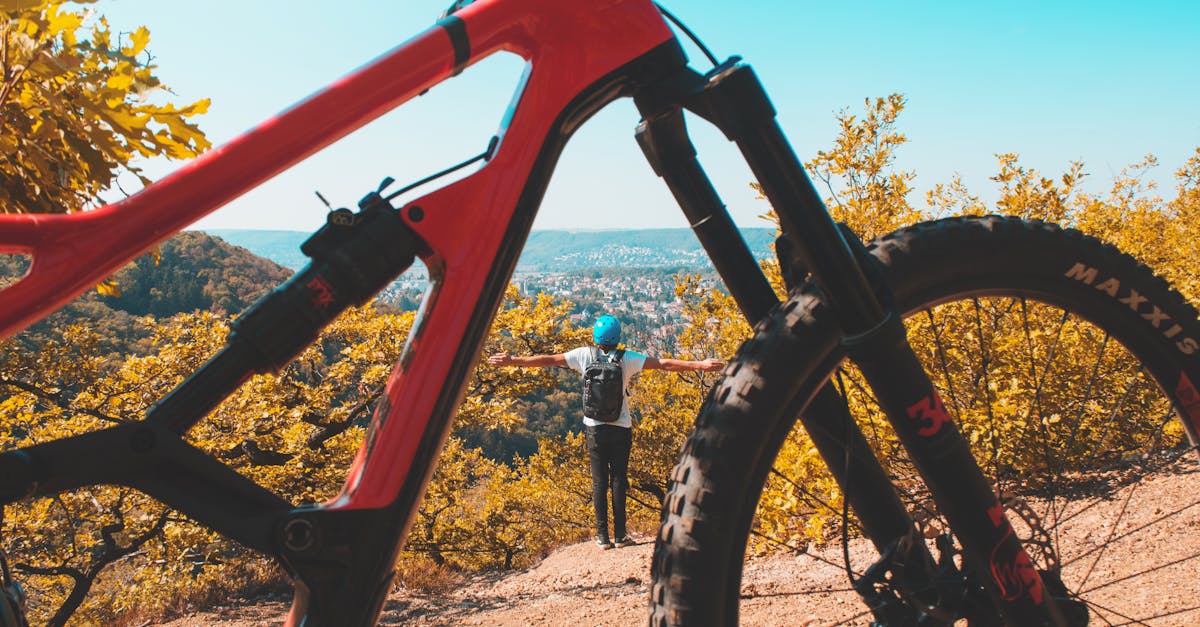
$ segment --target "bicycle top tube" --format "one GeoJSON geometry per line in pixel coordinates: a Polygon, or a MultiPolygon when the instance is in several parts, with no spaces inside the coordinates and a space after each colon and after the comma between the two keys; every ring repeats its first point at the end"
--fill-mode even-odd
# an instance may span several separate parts
{"type": "MultiPolygon", "coordinates": [[[[469,5],[368,64],[222,146],[213,149],[127,199],[91,211],[62,215],[0,214],[0,253],[30,255],[31,267],[21,280],[0,291],[0,338],[4,338],[47,315],[161,241],[280,172],[494,52],[507,51],[525,58],[531,68],[515,114],[485,170],[504,170],[476,188],[494,187],[499,179],[523,181],[530,171],[551,124],[577,94],[606,74],[673,37],[649,0],[482,0],[469,5]]],[[[513,208],[519,189],[487,197],[491,206],[513,208]]],[[[506,215],[492,215],[474,228],[503,230],[506,215]]]]}

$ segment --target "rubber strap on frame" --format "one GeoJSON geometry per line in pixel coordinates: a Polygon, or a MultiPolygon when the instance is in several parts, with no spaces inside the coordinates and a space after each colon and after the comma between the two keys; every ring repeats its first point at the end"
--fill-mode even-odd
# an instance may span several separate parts
{"type": "Polygon", "coordinates": [[[438,26],[444,28],[450,38],[454,53],[454,66],[451,76],[456,76],[461,73],[470,57],[470,45],[466,30],[465,23],[461,18],[451,15],[439,21],[438,26]]]}

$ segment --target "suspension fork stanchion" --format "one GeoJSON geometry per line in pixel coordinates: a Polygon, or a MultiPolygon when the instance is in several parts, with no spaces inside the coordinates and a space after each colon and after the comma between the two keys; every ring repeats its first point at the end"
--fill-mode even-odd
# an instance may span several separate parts
{"type": "Polygon", "coordinates": [[[728,138],[736,143],[779,217],[784,235],[801,255],[841,318],[844,329],[850,334],[862,333],[876,326],[884,317],[884,310],[839,228],[829,216],[820,197],[775,120],[775,110],[750,67],[731,60],[707,74],[704,90],[687,104],[688,108],[714,123],[728,138]]]}
{"type": "Polygon", "coordinates": [[[636,138],[656,174],[663,178],[688,219],[692,228],[748,322],[753,325],[763,318],[779,301],[696,157],[696,151],[688,136],[682,110],[675,107],[660,115],[645,120],[637,127],[636,138]]]}
{"type": "Polygon", "coordinates": [[[967,443],[946,411],[941,400],[908,342],[905,329],[898,315],[891,315],[875,330],[843,340],[847,351],[864,375],[963,548],[968,568],[980,578],[1010,626],[1066,625],[1065,620],[1011,526],[991,486],[979,468],[967,443]]]}
{"type": "Polygon", "coordinates": [[[951,625],[964,596],[961,584],[939,576],[938,568],[920,533],[863,433],[850,415],[846,400],[836,391],[831,382],[826,382],[810,402],[800,417],[801,422],[860,522],[881,557],[860,579],[852,581],[856,591],[868,605],[880,625],[951,625]],[[901,596],[911,602],[907,608],[898,602],[901,596]]]}
{"type": "MultiPolygon", "coordinates": [[[[666,182],[743,314],[752,326],[762,319],[779,300],[757,264],[696,157],[696,151],[688,136],[682,110],[675,106],[640,123],[635,136],[655,172],[666,182]]],[[[893,555],[902,538],[915,538],[915,526],[857,425],[846,425],[841,419],[847,412],[844,402],[831,385],[825,384],[801,419],[880,553],[893,555]],[[848,475],[855,476],[855,491],[846,490],[848,475]]],[[[933,574],[932,559],[923,544],[909,542],[908,554],[896,557],[895,563],[920,561],[924,573],[933,574]]]]}
{"type": "Polygon", "coordinates": [[[969,567],[975,570],[1010,626],[1065,625],[1064,619],[1007,520],[993,490],[976,463],[967,444],[948,414],[908,341],[900,315],[885,308],[870,281],[823,204],[820,197],[775,120],[775,111],[751,68],[732,61],[709,75],[703,95],[688,106],[715,123],[740,149],[779,216],[785,233],[797,247],[832,307],[845,334],[843,342],[850,357],[858,365],[963,546],[969,567]]]}

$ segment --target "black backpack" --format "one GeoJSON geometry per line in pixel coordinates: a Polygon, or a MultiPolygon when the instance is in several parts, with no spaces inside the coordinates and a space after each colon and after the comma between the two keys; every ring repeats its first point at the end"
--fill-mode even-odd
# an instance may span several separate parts
{"type": "Polygon", "coordinates": [[[606,357],[593,347],[592,362],[583,372],[583,408],[584,416],[602,422],[614,422],[620,418],[624,393],[624,385],[621,361],[624,353],[623,349],[615,350],[606,357]]]}

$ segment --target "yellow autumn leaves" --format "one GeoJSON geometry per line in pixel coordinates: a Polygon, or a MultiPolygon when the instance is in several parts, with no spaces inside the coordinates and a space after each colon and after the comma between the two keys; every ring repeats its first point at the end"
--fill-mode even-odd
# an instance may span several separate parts
{"type": "Polygon", "coordinates": [[[9,213],[62,213],[78,211],[96,202],[97,194],[111,186],[119,173],[128,172],[149,183],[132,160],[137,157],[162,156],[185,160],[206,150],[211,144],[190,119],[207,111],[208,99],[180,106],[172,103],[153,104],[147,97],[163,88],[146,51],[150,33],[145,27],[115,37],[104,18],[88,19],[82,11],[66,9],[64,2],[7,2],[0,6],[0,41],[3,63],[0,78],[0,153],[7,157],[0,161],[0,210],[9,213]]]}

